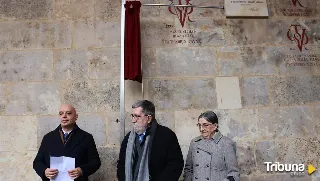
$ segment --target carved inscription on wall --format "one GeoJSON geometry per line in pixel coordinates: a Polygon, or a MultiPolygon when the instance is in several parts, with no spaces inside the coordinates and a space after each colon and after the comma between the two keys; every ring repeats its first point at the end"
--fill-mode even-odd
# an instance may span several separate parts
{"type": "Polygon", "coordinates": [[[266,0],[225,0],[225,12],[227,17],[268,17],[268,9],[266,0]]]}
{"type": "Polygon", "coordinates": [[[306,66],[320,66],[320,55],[318,54],[310,54],[308,55],[286,55],[284,58],[284,60],[286,67],[306,66]]]}
{"type": "Polygon", "coordinates": [[[169,45],[177,45],[186,46],[190,44],[201,44],[201,41],[203,41],[195,36],[198,31],[199,30],[193,29],[183,28],[177,29],[173,26],[175,25],[165,24],[166,30],[167,30],[169,35],[168,38],[164,39],[162,39],[162,44],[169,45]]]}

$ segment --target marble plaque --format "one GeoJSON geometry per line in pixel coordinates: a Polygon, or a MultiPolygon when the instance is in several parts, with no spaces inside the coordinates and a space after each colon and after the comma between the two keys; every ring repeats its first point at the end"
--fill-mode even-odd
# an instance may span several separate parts
{"type": "Polygon", "coordinates": [[[228,17],[249,17],[256,18],[254,17],[263,18],[268,17],[268,9],[266,0],[225,0],[225,15],[228,17]]]}

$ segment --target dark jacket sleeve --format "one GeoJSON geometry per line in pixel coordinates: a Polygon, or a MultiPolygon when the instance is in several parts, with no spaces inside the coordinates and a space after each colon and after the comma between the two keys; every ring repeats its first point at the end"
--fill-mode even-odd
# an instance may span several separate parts
{"type": "Polygon", "coordinates": [[[123,140],[121,144],[120,152],[119,154],[119,158],[117,162],[117,175],[118,181],[125,181],[125,165],[126,149],[129,136],[130,133],[128,133],[123,140]]]}
{"type": "Polygon", "coordinates": [[[81,170],[82,168],[83,176],[86,177],[87,177],[94,173],[100,168],[101,164],[100,158],[97,150],[95,142],[92,135],[90,134],[88,142],[88,150],[87,154],[88,158],[88,163],[86,164],[80,165],[81,170]]]}
{"type": "Polygon", "coordinates": [[[41,178],[43,180],[50,180],[45,177],[45,171],[49,166],[48,167],[45,163],[46,152],[45,151],[47,139],[47,136],[44,136],[37,154],[33,162],[33,168],[36,172],[41,178]]]}
{"type": "Polygon", "coordinates": [[[178,140],[174,132],[171,132],[170,140],[167,152],[168,155],[167,160],[167,165],[163,171],[162,172],[158,180],[159,181],[175,181],[179,180],[179,178],[182,172],[184,164],[183,156],[181,150],[178,140]]]}

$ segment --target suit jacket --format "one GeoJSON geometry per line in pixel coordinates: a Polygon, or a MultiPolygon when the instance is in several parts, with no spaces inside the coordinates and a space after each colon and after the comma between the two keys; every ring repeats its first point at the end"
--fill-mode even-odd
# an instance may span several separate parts
{"type": "Polygon", "coordinates": [[[75,168],[79,167],[82,169],[83,175],[74,181],[88,181],[88,176],[92,174],[98,170],[101,164],[98,152],[92,135],[86,132],[81,129],[76,125],[71,134],[66,144],[63,143],[63,139],[60,134],[61,126],[58,126],[55,130],[50,132],[44,136],[40,147],[36,157],[33,162],[33,168],[42,179],[44,181],[50,181],[45,175],[45,169],[50,167],[50,156],[54,156],[58,157],[61,156],[65,156],[75,158],[75,168]]]}
{"type": "Polygon", "coordinates": [[[224,136],[219,132],[216,132],[212,139],[206,140],[200,136],[192,140],[189,149],[185,166],[184,173],[184,181],[239,181],[240,179],[239,169],[236,156],[236,147],[235,142],[228,138],[224,136]]]}
{"type": "MultiPolygon", "coordinates": [[[[183,169],[184,163],[183,157],[179,143],[177,138],[174,132],[168,128],[157,124],[157,125],[151,146],[151,149],[149,165],[149,170],[150,180],[155,181],[178,181],[183,169]]],[[[128,140],[130,133],[128,133],[123,140],[121,145],[117,167],[117,176],[119,181],[125,181],[125,165],[126,149],[128,140]]]]}

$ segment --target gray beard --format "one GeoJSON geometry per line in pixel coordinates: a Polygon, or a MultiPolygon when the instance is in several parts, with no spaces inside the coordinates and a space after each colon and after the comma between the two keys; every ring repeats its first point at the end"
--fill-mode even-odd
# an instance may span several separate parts
{"type": "Polygon", "coordinates": [[[138,134],[139,135],[145,132],[147,128],[148,127],[142,127],[134,125],[133,128],[134,132],[138,134]]]}

